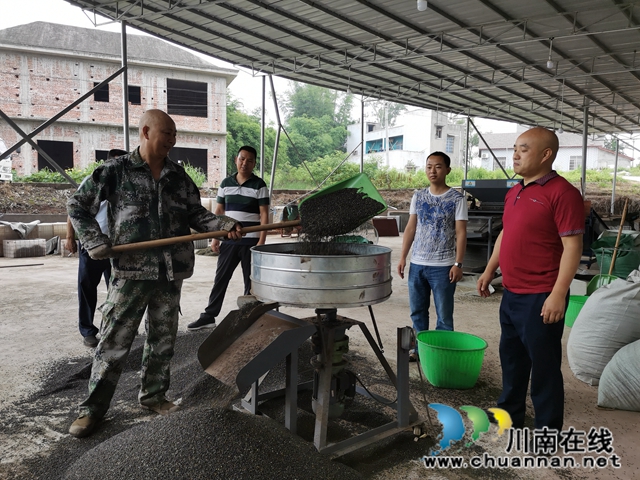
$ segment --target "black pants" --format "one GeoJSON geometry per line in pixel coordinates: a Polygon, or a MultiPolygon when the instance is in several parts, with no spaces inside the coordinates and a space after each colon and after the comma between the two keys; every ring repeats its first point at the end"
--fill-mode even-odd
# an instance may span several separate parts
{"type": "Polygon", "coordinates": [[[515,294],[505,289],[500,308],[501,339],[499,348],[503,380],[503,390],[497,405],[508,412],[511,416],[514,428],[523,428],[525,416],[527,388],[531,377],[531,396],[535,414],[534,427],[539,428],[545,427],[561,430],[563,425],[564,397],[563,379],[561,370],[562,352],[561,341],[564,329],[564,318],[555,324],[545,324],[540,314],[548,293],[534,294],[515,294]]]}
{"type": "Polygon", "coordinates": [[[209,302],[204,312],[200,314],[200,319],[204,319],[210,321],[214,321],[221,311],[227,288],[235,270],[239,264],[241,264],[244,281],[244,295],[250,295],[251,283],[250,277],[251,271],[251,254],[250,250],[253,245],[240,245],[229,242],[221,242],[214,284],[209,298],[209,302]]]}
{"type": "Polygon", "coordinates": [[[79,310],[78,315],[80,332],[83,337],[94,336],[98,333],[99,329],[94,326],[94,316],[97,304],[97,289],[103,275],[108,288],[111,271],[110,259],[100,260],[93,260],[83,246],[79,244],[78,290],[79,310]]]}

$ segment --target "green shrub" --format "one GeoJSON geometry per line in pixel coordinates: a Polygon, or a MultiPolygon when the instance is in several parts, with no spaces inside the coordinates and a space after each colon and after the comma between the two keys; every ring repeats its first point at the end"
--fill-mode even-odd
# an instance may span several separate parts
{"type": "MultiPolygon", "coordinates": [[[[47,167],[44,168],[27,176],[21,177],[14,173],[14,182],[25,183],[68,183],[68,180],[59,173],[51,170],[47,167]]],[[[77,184],[80,184],[84,178],[92,173],[97,167],[103,163],[102,161],[90,163],[86,168],[82,169],[72,168],[64,170],[77,184]]]]}
{"type": "Polygon", "coordinates": [[[183,163],[183,166],[186,172],[194,182],[199,189],[206,183],[207,179],[206,175],[199,167],[195,167],[188,163],[183,163]]]}

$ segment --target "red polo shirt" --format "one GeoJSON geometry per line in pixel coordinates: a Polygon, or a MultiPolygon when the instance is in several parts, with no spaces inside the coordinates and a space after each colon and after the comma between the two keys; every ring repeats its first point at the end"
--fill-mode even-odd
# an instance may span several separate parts
{"type": "Polygon", "coordinates": [[[503,285],[511,292],[519,294],[534,294],[551,292],[557,279],[563,248],[561,237],[582,234],[585,230],[585,222],[583,200],[580,192],[565,179],[554,171],[525,186],[522,181],[510,189],[505,198],[502,238],[500,248],[499,262],[503,277],[503,285]]]}

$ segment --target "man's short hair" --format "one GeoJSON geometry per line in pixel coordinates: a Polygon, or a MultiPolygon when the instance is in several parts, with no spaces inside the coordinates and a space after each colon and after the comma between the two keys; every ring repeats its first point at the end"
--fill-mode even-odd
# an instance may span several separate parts
{"type": "Polygon", "coordinates": [[[237,153],[236,158],[240,153],[242,150],[252,153],[254,157],[254,159],[257,159],[257,152],[255,148],[250,146],[245,145],[245,146],[240,147],[237,153]]]}
{"type": "Polygon", "coordinates": [[[427,156],[427,160],[429,157],[436,156],[441,157],[444,161],[447,168],[449,168],[451,163],[451,159],[450,158],[446,153],[440,151],[436,151],[427,156]]]}
{"type": "Polygon", "coordinates": [[[110,149],[107,155],[108,160],[116,158],[120,156],[128,154],[128,152],[124,150],[120,149],[110,149]]]}

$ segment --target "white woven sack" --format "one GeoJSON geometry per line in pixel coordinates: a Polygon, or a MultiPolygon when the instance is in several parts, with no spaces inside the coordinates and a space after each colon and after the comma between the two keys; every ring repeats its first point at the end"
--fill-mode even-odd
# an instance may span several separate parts
{"type": "Polygon", "coordinates": [[[604,369],[601,376],[598,391],[598,406],[633,411],[640,411],[640,340],[625,346],[618,351],[604,369]]]}
{"type": "Polygon", "coordinates": [[[575,321],[570,333],[567,345],[567,354],[570,367],[576,377],[584,382],[594,386],[598,384],[602,372],[607,364],[620,348],[640,339],[640,271],[634,270],[626,280],[618,279],[596,290],[587,300],[575,321]]]}

